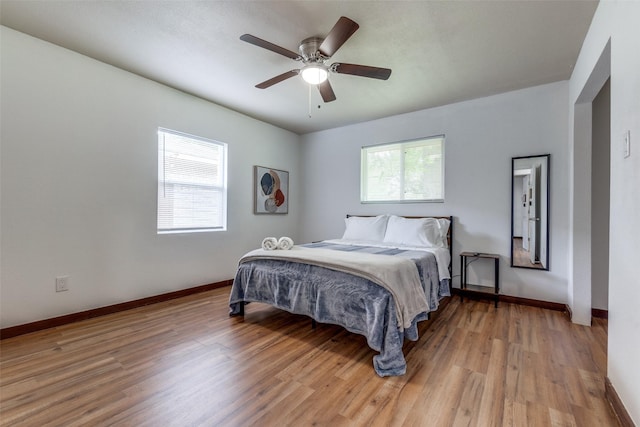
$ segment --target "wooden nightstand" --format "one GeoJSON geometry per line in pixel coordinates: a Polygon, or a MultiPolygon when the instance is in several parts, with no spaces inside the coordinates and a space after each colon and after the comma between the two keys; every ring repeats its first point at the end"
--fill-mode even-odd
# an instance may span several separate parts
{"type": "Polygon", "coordinates": [[[494,299],[495,307],[498,308],[499,294],[499,262],[500,256],[496,254],[473,252],[460,252],[461,268],[461,290],[460,288],[461,301],[465,294],[479,296],[488,295],[492,295],[494,299]],[[490,259],[494,259],[494,276],[495,274],[494,290],[492,294],[487,287],[467,283],[467,258],[490,259]]]}

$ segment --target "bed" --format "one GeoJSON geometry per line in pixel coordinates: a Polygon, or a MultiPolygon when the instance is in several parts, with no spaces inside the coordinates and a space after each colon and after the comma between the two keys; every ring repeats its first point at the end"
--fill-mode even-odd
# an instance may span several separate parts
{"type": "Polygon", "coordinates": [[[310,316],[314,322],[335,324],[365,337],[370,348],[378,352],[373,358],[374,371],[381,376],[396,376],[406,374],[406,363],[402,349],[405,338],[414,341],[418,340],[418,322],[428,319],[430,312],[436,311],[443,297],[451,296],[451,257],[452,217],[404,217],[380,215],[375,217],[349,216],[345,219],[345,232],[341,239],[328,240],[294,246],[287,250],[255,249],[241,258],[232,286],[229,302],[231,316],[244,316],[244,304],[252,302],[262,302],[292,313],[310,316]]]}

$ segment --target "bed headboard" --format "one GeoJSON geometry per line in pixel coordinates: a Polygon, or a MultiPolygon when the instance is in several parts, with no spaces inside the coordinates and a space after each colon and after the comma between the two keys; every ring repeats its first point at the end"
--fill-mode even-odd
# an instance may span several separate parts
{"type": "MultiPolygon", "coordinates": [[[[454,224],[453,220],[453,216],[403,216],[401,217],[412,219],[429,218],[444,219],[448,219],[450,222],[450,224],[447,235],[447,242],[450,254],[450,259],[449,270],[452,275],[452,266],[451,264],[453,260],[452,241],[453,228],[454,224]]],[[[355,215],[347,214],[346,217],[348,218],[352,216],[358,216],[371,217],[376,215],[355,215]]]]}

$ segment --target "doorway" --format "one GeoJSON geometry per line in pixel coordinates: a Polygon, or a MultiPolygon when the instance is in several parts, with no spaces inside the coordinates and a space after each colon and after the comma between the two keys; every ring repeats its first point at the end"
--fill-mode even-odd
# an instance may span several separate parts
{"type": "Polygon", "coordinates": [[[594,291],[608,293],[608,269],[609,263],[608,220],[602,225],[602,212],[593,212],[593,207],[597,204],[606,208],[606,214],[608,218],[610,188],[608,184],[601,185],[600,181],[593,179],[593,169],[609,177],[610,159],[603,160],[599,154],[602,144],[596,141],[594,149],[594,137],[604,141],[610,153],[610,130],[601,130],[605,127],[600,123],[603,116],[610,124],[610,92],[607,87],[598,100],[599,95],[611,76],[611,40],[605,46],[573,107],[572,167],[571,184],[572,191],[571,210],[571,264],[572,268],[568,299],[573,322],[584,325],[590,325],[592,320],[594,291]],[[592,273],[599,274],[606,270],[607,279],[594,283],[592,273]],[[607,242],[603,243],[596,231],[604,231],[607,242]],[[595,102],[596,125],[594,130],[594,100],[595,102]],[[607,133],[609,138],[600,138],[601,133],[607,133]],[[605,163],[608,169],[602,169],[605,163]]]}
{"type": "Polygon", "coordinates": [[[592,134],[591,219],[591,239],[592,243],[591,256],[591,273],[592,317],[607,317],[608,311],[609,265],[609,231],[610,209],[610,157],[611,153],[610,100],[610,79],[608,79],[592,103],[592,134]]]}

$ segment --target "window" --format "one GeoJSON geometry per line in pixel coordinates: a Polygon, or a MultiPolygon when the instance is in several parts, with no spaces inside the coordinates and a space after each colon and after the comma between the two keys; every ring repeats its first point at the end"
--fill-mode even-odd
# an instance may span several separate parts
{"type": "Polygon", "coordinates": [[[227,191],[226,184],[227,148],[226,144],[165,129],[158,129],[158,195],[157,228],[158,233],[190,232],[199,231],[226,230],[226,215],[227,191]]]}
{"type": "Polygon", "coordinates": [[[444,202],[444,136],[437,136],[422,139],[374,146],[363,147],[361,153],[361,202],[365,203],[386,202],[444,202]]]}

